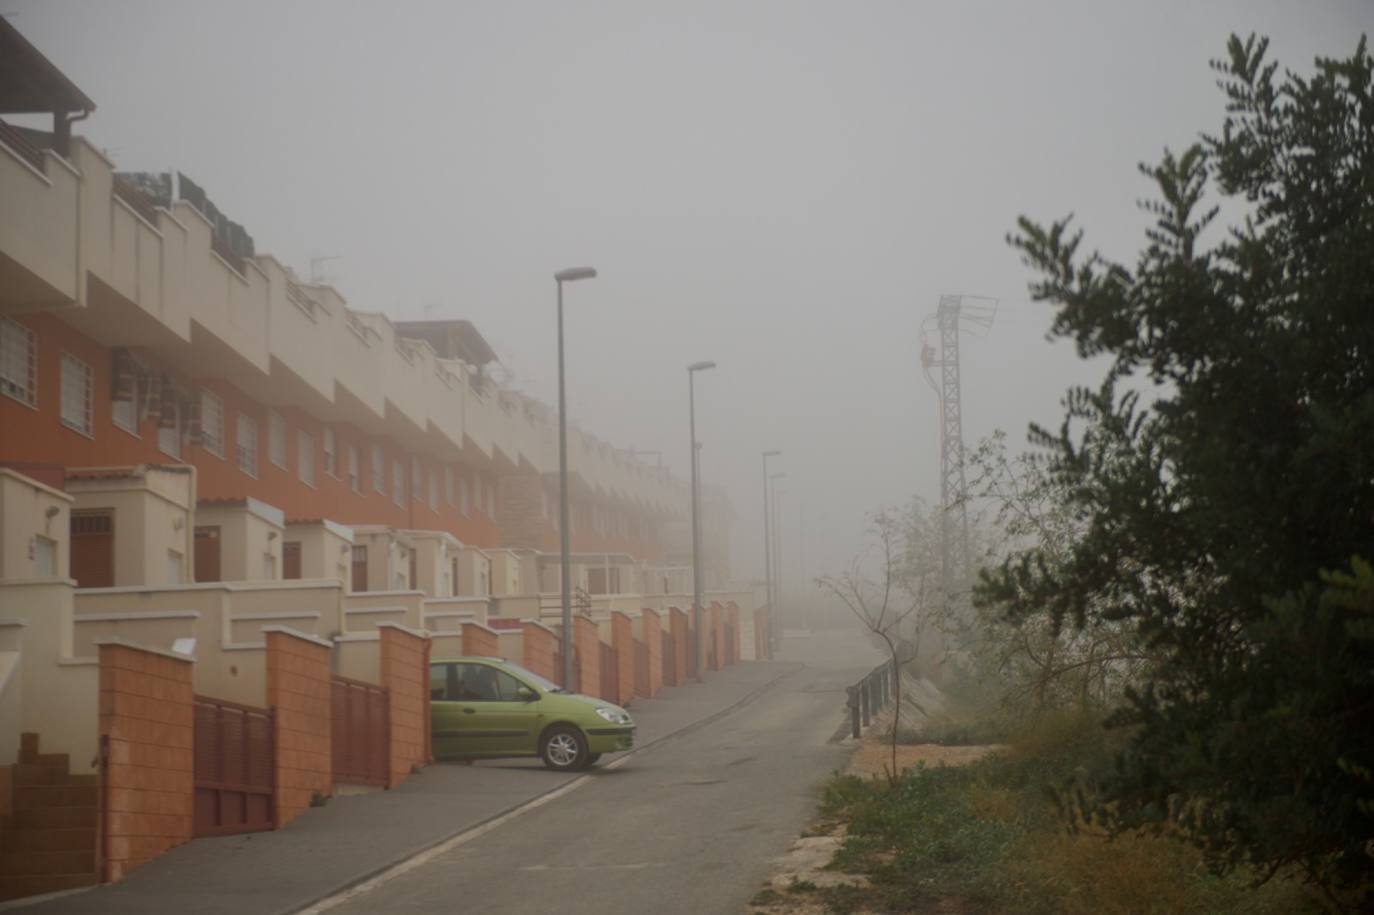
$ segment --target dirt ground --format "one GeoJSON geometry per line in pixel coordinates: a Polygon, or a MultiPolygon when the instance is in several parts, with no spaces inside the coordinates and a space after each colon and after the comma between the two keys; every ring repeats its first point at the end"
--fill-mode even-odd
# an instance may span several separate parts
{"type": "MultiPolygon", "coordinates": [[[[997,746],[943,746],[931,744],[899,745],[897,749],[897,767],[903,772],[922,763],[928,767],[965,765],[974,762],[998,748],[997,746]]],[[[845,773],[869,777],[884,777],[892,764],[891,746],[885,742],[864,739],[851,758],[845,773]]]]}

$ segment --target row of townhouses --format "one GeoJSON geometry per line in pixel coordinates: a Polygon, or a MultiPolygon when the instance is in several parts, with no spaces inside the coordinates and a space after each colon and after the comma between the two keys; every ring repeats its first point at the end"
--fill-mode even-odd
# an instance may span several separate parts
{"type": "MultiPolygon", "coordinates": [[[[329,285],[304,282],[254,240],[187,174],[121,172],[102,150],[72,130],[96,105],[2,17],[0,21],[0,756],[0,899],[112,878],[191,836],[281,825],[344,780],[390,786],[428,759],[428,657],[500,653],[556,678],[561,624],[557,412],[494,381],[494,352],[470,321],[400,322],[348,303],[329,285]],[[341,713],[353,690],[389,711],[380,718],[341,713]],[[359,745],[383,746],[380,768],[347,755],[359,745]],[[257,769],[220,770],[235,758],[269,760],[257,769]]],[[[766,653],[766,614],[751,590],[732,586],[728,561],[731,510],[722,490],[706,490],[703,514],[707,595],[700,630],[692,629],[688,486],[666,469],[575,426],[568,431],[571,567],[576,594],[575,687],[623,703],[683,679],[696,643],[706,669],[766,653]]]]}

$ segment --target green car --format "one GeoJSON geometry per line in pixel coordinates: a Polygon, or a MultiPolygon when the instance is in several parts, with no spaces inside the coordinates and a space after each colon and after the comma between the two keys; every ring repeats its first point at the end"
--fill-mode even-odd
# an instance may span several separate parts
{"type": "Polygon", "coordinates": [[[539,756],[550,769],[567,771],[588,768],[604,753],[632,749],[635,725],[626,710],[602,700],[570,692],[508,660],[484,657],[463,657],[430,661],[430,682],[433,752],[437,759],[464,759],[539,756]]]}

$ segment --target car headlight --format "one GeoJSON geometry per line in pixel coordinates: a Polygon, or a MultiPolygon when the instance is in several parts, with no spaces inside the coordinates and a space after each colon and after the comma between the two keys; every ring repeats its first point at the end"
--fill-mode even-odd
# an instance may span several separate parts
{"type": "Polygon", "coordinates": [[[596,714],[608,722],[616,724],[629,724],[631,720],[627,713],[619,710],[607,707],[597,707],[595,710],[596,714]]]}

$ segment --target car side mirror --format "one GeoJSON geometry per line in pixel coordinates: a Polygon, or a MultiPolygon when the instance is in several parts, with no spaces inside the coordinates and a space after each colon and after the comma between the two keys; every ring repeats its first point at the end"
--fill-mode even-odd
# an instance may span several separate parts
{"type": "Polygon", "coordinates": [[[539,699],[539,694],[532,689],[526,686],[519,686],[516,691],[517,699],[524,702],[532,702],[539,699]]]}

